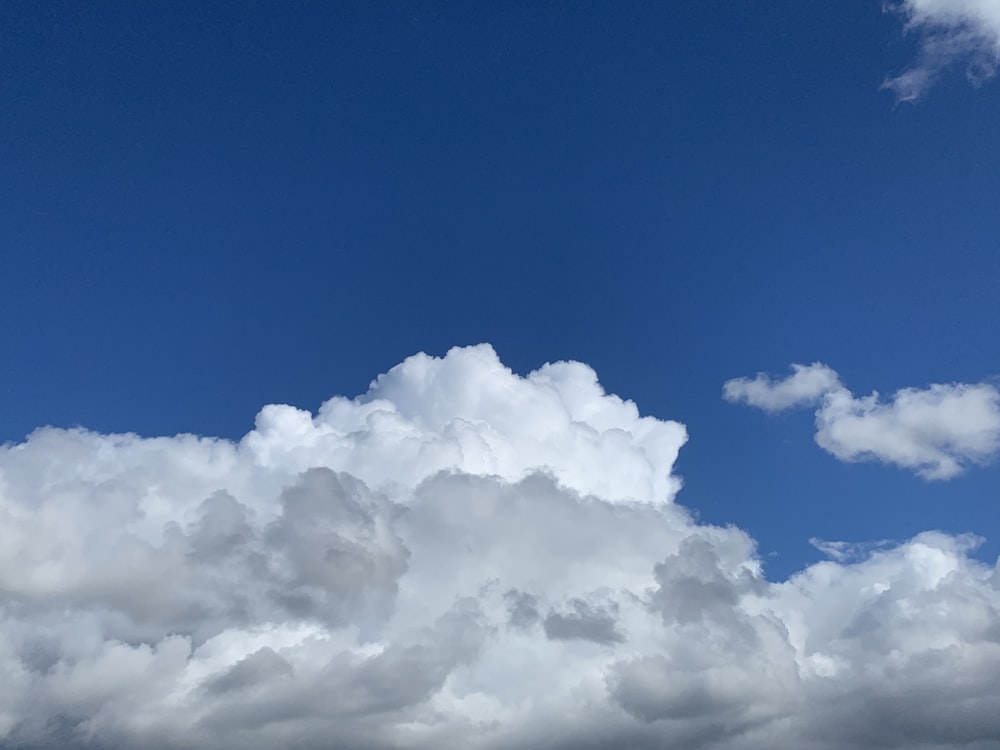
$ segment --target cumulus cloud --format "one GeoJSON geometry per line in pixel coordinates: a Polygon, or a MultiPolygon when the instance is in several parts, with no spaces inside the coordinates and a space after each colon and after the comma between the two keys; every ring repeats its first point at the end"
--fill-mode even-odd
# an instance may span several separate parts
{"type": "Polygon", "coordinates": [[[969,465],[987,463],[1000,451],[1000,392],[991,384],[934,384],[924,389],[906,388],[899,391],[886,403],[877,392],[865,397],[857,397],[841,384],[837,373],[825,365],[817,363],[809,366],[792,365],[793,375],[775,382],[761,373],[753,379],[741,378],[728,381],[723,388],[723,397],[730,402],[741,402],[772,412],[795,406],[818,403],[815,438],[818,445],[842,461],[876,460],[913,470],[925,479],[949,479],[963,472],[969,465]]]}
{"type": "Polygon", "coordinates": [[[835,371],[820,362],[809,365],[793,364],[791,368],[794,374],[777,382],[764,373],[759,373],[753,378],[738,378],[727,381],[724,385],[723,394],[725,399],[732,403],[744,403],[771,412],[778,412],[792,407],[810,404],[822,395],[840,387],[839,377],[835,371]]]}
{"type": "Polygon", "coordinates": [[[919,36],[919,51],[915,63],[900,74],[886,80],[883,87],[893,92],[899,101],[914,101],[923,96],[938,80],[947,69],[962,67],[969,82],[978,86],[995,75],[1000,59],[1000,4],[993,0],[901,0],[885,4],[887,9],[904,17],[906,31],[919,36]]]}
{"type": "Polygon", "coordinates": [[[817,414],[817,443],[840,460],[851,461],[872,458],[914,470],[927,479],[948,479],[962,472],[968,463],[984,463],[1000,450],[1000,394],[992,385],[934,385],[922,390],[907,388],[897,392],[890,403],[882,403],[877,393],[858,399],[842,389],[828,394],[817,414]]]}
{"type": "Polygon", "coordinates": [[[819,563],[780,583],[766,581],[752,539],[738,529],[698,524],[675,500],[674,459],[687,436],[682,425],[640,415],[635,405],[603,392],[592,370],[578,363],[555,363],[521,378],[502,366],[491,347],[455,348],[443,359],[417,355],[377,379],[363,397],[331,399],[314,414],[285,406],[264,407],[253,431],[238,442],[194,437],[150,438],[47,428],[0,450],[0,747],[5,748],[399,748],[775,748],[997,748],[1000,744],[1000,574],[970,556],[978,540],[932,533],[864,555],[819,563]]]}

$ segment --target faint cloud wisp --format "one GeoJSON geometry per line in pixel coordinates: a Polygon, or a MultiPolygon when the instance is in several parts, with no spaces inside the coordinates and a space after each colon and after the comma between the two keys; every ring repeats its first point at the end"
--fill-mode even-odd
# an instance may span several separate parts
{"type": "Polygon", "coordinates": [[[994,76],[1000,61],[1000,3],[995,0],[903,0],[884,4],[885,11],[896,13],[903,17],[905,32],[919,35],[919,48],[916,59],[912,65],[897,75],[886,79],[881,87],[894,93],[898,102],[912,102],[920,99],[937,83],[946,70],[963,66],[967,80],[974,86],[979,86],[994,76]]]}

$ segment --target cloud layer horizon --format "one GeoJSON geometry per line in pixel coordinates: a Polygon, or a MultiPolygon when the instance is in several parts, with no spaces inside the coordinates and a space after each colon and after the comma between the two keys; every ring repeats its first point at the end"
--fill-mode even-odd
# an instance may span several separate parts
{"type": "MultiPolygon", "coordinates": [[[[574,361],[548,364],[522,378],[504,366],[489,345],[453,349],[443,358],[415,355],[380,376],[360,398],[333,397],[314,413],[274,404],[261,409],[254,429],[238,442],[187,435],[154,438],[42,427],[23,442],[0,447],[0,672],[0,748],[48,748],[540,748],[999,748],[1000,733],[1000,573],[971,557],[979,539],[932,532],[854,557],[843,542],[816,543],[833,557],[779,582],[767,581],[752,538],[738,528],[703,525],[675,501],[682,484],[672,469],[688,433],[676,422],[641,415],[636,405],[604,392],[592,368],[574,361]]],[[[803,387],[812,397],[840,382],[825,370],[803,387]]],[[[761,392],[776,402],[799,403],[802,394],[761,392]]]]}

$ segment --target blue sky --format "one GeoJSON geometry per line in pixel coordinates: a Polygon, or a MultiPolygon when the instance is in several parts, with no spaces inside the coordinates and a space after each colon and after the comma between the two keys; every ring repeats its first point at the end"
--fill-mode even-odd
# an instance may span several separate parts
{"type": "Polygon", "coordinates": [[[862,393],[954,381],[975,382],[996,375],[1000,266],[997,237],[1000,96],[995,85],[969,86],[954,69],[917,104],[900,104],[880,84],[913,63],[918,35],[903,36],[902,19],[869,2],[780,3],[497,4],[185,4],[130,8],[14,5],[0,37],[3,101],[0,117],[0,297],[4,362],[0,369],[0,438],[16,441],[43,424],[157,435],[180,432],[239,437],[263,403],[286,402],[313,409],[329,395],[361,393],[369,379],[409,354],[489,341],[506,364],[523,373],[547,361],[572,358],[592,365],[608,390],[636,401],[642,412],[683,421],[692,435],[678,465],[688,484],[683,501],[712,522],[735,522],[755,534],[775,571],[789,573],[812,555],[808,537],[898,538],[929,527],[981,533],[996,553],[996,469],[976,470],[951,482],[929,484],[903,471],[876,465],[843,466],[811,445],[807,414],[771,422],[719,399],[724,380],[762,370],[782,374],[790,362],[825,361],[862,393]]]}
{"type": "Polygon", "coordinates": [[[0,32],[0,442],[17,443],[43,425],[159,437],[187,433],[239,440],[265,403],[315,410],[330,396],[362,394],[374,377],[419,351],[440,357],[452,347],[490,342],[504,364],[523,376],[547,362],[573,359],[593,367],[606,391],[634,401],[642,414],[685,424],[690,437],[673,468],[685,483],[677,499],[706,523],[737,526],[756,540],[766,576],[777,582],[824,556],[808,540],[902,542],[925,530],[979,534],[987,539],[972,557],[992,565],[1000,551],[997,507],[1000,467],[990,460],[936,481],[882,460],[842,461],[814,443],[816,402],[775,415],[722,399],[723,383],[763,371],[781,379],[792,363],[824,362],[857,397],[938,384],[995,384],[1000,370],[1000,83],[991,79],[1000,22],[989,0],[978,0],[956,28],[934,0],[884,10],[876,0],[743,2],[268,3],[6,4],[0,32]]]}

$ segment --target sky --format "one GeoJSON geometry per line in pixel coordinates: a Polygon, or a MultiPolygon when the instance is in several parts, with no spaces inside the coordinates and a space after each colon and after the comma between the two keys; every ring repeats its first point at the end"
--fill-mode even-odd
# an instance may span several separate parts
{"type": "Polygon", "coordinates": [[[1000,748],[1000,513],[1000,234],[1000,3],[994,0],[654,2],[34,3],[12,1],[0,14],[0,664],[0,748],[515,748],[1000,748]]]}

